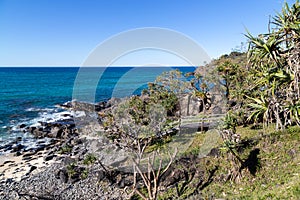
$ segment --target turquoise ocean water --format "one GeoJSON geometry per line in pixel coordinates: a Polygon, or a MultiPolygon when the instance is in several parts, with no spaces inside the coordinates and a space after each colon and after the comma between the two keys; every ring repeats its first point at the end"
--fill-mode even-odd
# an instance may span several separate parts
{"type": "MultiPolygon", "coordinates": [[[[146,87],[148,82],[154,81],[156,77],[164,71],[170,70],[173,68],[159,67],[120,67],[98,68],[92,68],[83,70],[78,67],[0,67],[0,146],[17,137],[22,134],[18,128],[19,124],[24,124],[29,125],[55,118],[55,114],[64,111],[55,105],[60,104],[73,100],[74,83],[78,83],[75,88],[80,88],[81,95],[83,101],[97,102],[107,100],[112,97],[122,97],[129,96],[133,94],[139,94],[146,87]],[[95,81],[92,77],[96,77],[99,76],[95,86],[95,81]],[[90,94],[94,87],[96,88],[95,92],[90,94]]],[[[173,67],[185,72],[190,72],[196,69],[193,67],[173,67]]]]}

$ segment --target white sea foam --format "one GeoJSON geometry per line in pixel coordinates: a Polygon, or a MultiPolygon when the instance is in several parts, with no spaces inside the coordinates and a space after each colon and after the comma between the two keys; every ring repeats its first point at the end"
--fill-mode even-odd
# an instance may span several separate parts
{"type": "Polygon", "coordinates": [[[41,111],[47,112],[51,112],[55,110],[54,108],[43,108],[31,107],[33,108],[29,108],[25,109],[25,111],[30,112],[43,112],[41,111]]]}
{"type": "Polygon", "coordinates": [[[74,112],[73,112],[75,117],[82,117],[86,116],[85,112],[83,111],[76,111],[74,112]]]}
{"type": "MultiPolygon", "coordinates": [[[[26,149],[37,148],[40,141],[46,144],[50,142],[51,139],[49,138],[36,139],[33,135],[25,131],[27,127],[40,127],[42,122],[53,123],[58,121],[69,120],[73,119],[73,117],[86,117],[86,113],[84,111],[66,110],[60,107],[55,107],[51,108],[29,108],[25,111],[32,112],[37,112],[38,116],[32,119],[26,118],[17,121],[15,120],[11,120],[9,125],[0,127],[9,133],[4,135],[0,135],[0,146],[4,146],[12,141],[15,141],[17,137],[23,138],[17,143],[24,145],[26,149]]],[[[64,103],[68,105],[68,102],[64,103]]],[[[0,152],[0,154],[2,153],[4,152],[0,152]]]]}
{"type": "Polygon", "coordinates": [[[52,123],[56,121],[61,120],[71,119],[73,115],[71,111],[65,111],[58,107],[54,108],[30,108],[26,110],[29,111],[34,111],[38,112],[38,117],[32,119],[27,121],[26,124],[26,125],[31,126],[39,126],[41,125],[40,122],[45,122],[52,123]]]}

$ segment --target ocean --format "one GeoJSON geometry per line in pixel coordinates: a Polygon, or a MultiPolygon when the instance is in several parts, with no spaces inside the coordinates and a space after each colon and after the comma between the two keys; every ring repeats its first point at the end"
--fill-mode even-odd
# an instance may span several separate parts
{"type": "Polygon", "coordinates": [[[74,99],[93,103],[107,100],[113,97],[124,97],[132,95],[139,95],[142,90],[146,88],[148,82],[153,82],[158,75],[165,71],[173,69],[178,69],[183,72],[191,72],[195,70],[195,67],[174,67],[170,68],[164,67],[124,67],[92,68],[66,67],[0,67],[0,147],[17,138],[22,137],[23,143],[34,143],[35,139],[29,133],[24,134],[19,127],[22,123],[28,126],[33,125],[41,121],[55,120],[64,110],[56,105],[74,100],[74,99]]]}

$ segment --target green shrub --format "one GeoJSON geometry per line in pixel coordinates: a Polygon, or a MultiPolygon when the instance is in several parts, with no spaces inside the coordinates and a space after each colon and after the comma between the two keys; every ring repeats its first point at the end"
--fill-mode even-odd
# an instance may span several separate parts
{"type": "Polygon", "coordinates": [[[81,176],[81,179],[86,179],[87,178],[89,173],[88,169],[84,169],[86,170],[82,171],[80,178],[81,176]]]}
{"type": "Polygon", "coordinates": [[[72,147],[68,146],[69,145],[65,145],[61,147],[58,153],[60,154],[64,154],[69,153],[72,151],[72,147]]]}
{"type": "Polygon", "coordinates": [[[87,154],[87,155],[83,161],[83,164],[87,165],[91,165],[91,164],[95,163],[95,162],[97,159],[95,155],[93,154],[87,154]]]}

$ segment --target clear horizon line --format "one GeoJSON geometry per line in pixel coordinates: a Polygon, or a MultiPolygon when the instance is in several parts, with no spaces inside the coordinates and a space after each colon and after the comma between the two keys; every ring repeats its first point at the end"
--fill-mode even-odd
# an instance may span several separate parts
{"type": "Polygon", "coordinates": [[[167,65],[169,66],[163,65],[162,66],[156,65],[123,65],[119,65],[103,66],[87,65],[0,65],[0,67],[197,67],[202,65],[193,66],[191,65],[167,65]]]}

